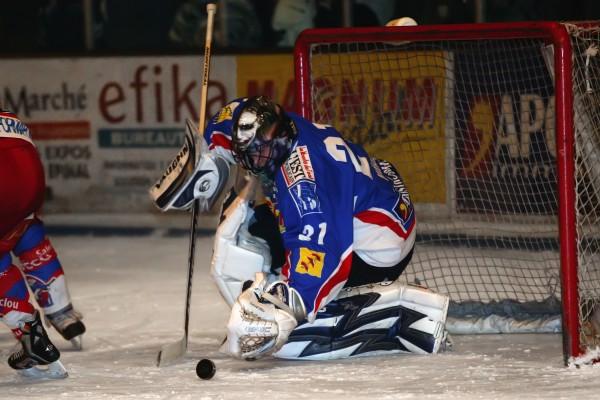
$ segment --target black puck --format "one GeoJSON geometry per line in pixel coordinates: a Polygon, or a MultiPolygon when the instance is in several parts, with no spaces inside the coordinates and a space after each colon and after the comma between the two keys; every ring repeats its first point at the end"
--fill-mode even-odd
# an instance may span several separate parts
{"type": "Polygon", "coordinates": [[[201,359],[196,366],[196,373],[199,378],[206,380],[211,379],[215,375],[216,371],[216,367],[213,361],[209,359],[201,359]]]}

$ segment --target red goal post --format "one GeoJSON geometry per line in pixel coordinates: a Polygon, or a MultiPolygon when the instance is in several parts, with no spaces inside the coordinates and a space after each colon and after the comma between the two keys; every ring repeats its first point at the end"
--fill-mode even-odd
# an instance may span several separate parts
{"type": "Polygon", "coordinates": [[[451,295],[450,326],[463,333],[466,319],[474,332],[554,331],[563,330],[565,360],[582,355],[600,336],[593,316],[600,299],[600,167],[600,104],[600,62],[596,54],[600,43],[598,23],[566,24],[550,22],[313,29],[301,33],[295,47],[296,101],[299,113],[315,122],[334,125],[346,138],[364,145],[371,153],[394,163],[404,177],[417,207],[418,235],[415,258],[402,278],[451,295]],[[521,330],[527,318],[539,321],[521,330]]]}

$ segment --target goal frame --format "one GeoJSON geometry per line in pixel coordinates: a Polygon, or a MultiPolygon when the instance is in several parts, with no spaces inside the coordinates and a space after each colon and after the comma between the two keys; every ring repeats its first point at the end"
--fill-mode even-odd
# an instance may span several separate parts
{"type": "Polygon", "coordinates": [[[294,50],[295,72],[295,100],[298,113],[309,120],[313,119],[312,110],[310,80],[310,48],[312,44],[321,44],[347,42],[368,42],[409,41],[413,42],[500,39],[538,39],[554,46],[555,118],[558,206],[558,229],[560,249],[560,272],[561,278],[563,350],[566,364],[570,357],[576,357],[584,354],[580,337],[577,240],[575,158],[574,101],[572,72],[573,68],[571,40],[566,28],[561,23],[545,21],[540,22],[490,23],[476,24],[428,25],[397,27],[321,28],[304,30],[297,39],[294,50]]]}

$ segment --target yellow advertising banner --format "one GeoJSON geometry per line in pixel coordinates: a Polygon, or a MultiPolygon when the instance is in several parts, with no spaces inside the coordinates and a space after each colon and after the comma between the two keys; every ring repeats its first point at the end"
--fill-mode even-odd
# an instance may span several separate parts
{"type": "Polygon", "coordinates": [[[279,55],[242,55],[237,57],[237,92],[239,97],[263,94],[268,96],[288,110],[294,110],[294,59],[292,54],[281,54],[279,55]]]}
{"type": "MultiPolygon", "coordinates": [[[[448,53],[433,52],[380,52],[376,53],[358,52],[347,54],[313,54],[311,61],[313,121],[334,126],[346,138],[364,146],[370,154],[393,163],[405,180],[415,202],[446,203],[445,155],[446,125],[444,109],[451,101],[447,86],[447,76],[452,67],[448,65],[448,53]]],[[[237,57],[237,91],[239,96],[266,94],[290,111],[294,109],[294,75],[293,54],[275,55],[242,55],[237,57]]]]}
{"type": "Polygon", "coordinates": [[[348,139],[363,145],[370,154],[393,163],[405,180],[415,202],[442,203],[446,202],[445,157],[446,124],[444,108],[452,105],[451,95],[447,90],[448,75],[451,71],[448,54],[441,52],[355,52],[348,54],[335,54],[331,53],[313,54],[311,61],[313,120],[334,126],[348,139]]]}

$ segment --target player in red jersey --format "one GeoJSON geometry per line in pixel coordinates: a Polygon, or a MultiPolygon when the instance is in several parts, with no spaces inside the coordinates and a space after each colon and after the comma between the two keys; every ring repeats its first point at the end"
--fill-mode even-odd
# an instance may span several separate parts
{"type": "Polygon", "coordinates": [[[46,365],[57,361],[60,355],[48,338],[38,312],[30,301],[28,286],[34,294],[46,317],[65,339],[73,341],[75,346],[80,347],[81,335],[86,331],[81,319],[81,315],[74,310],[66,284],[64,272],[46,232],[43,222],[35,215],[43,204],[45,187],[44,169],[28,128],[15,114],[0,109],[0,317],[13,332],[22,345],[22,349],[9,356],[9,366],[19,370],[27,370],[37,365],[46,365]],[[13,262],[13,255],[18,258],[21,269],[13,262]]]}

